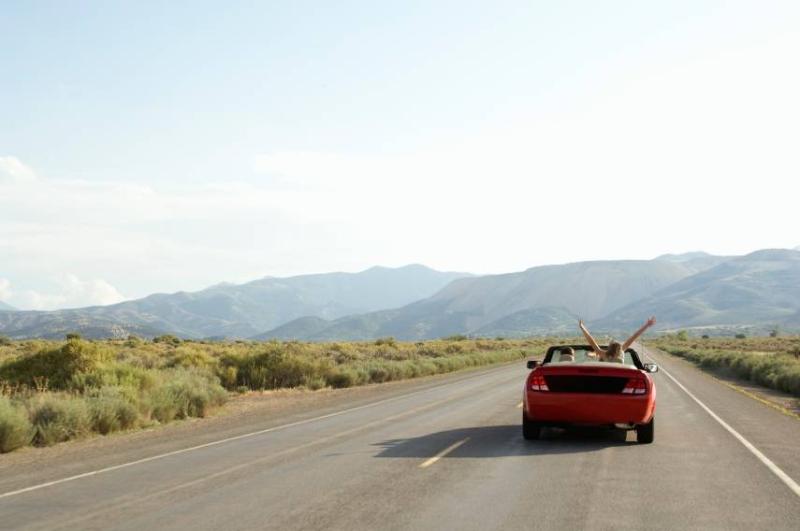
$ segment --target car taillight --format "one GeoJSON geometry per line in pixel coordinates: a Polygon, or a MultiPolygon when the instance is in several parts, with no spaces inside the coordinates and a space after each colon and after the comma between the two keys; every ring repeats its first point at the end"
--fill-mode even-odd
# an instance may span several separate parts
{"type": "Polygon", "coordinates": [[[647,394],[647,384],[644,378],[638,377],[629,379],[622,391],[623,394],[647,394]]]}
{"type": "Polygon", "coordinates": [[[540,374],[536,374],[534,373],[531,378],[530,385],[531,390],[538,391],[550,391],[545,381],[544,377],[540,374]]]}

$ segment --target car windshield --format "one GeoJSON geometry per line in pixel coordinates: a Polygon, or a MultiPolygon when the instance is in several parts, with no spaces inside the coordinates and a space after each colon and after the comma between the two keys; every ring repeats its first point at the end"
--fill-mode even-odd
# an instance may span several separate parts
{"type": "MultiPolygon", "coordinates": [[[[593,351],[591,349],[581,348],[566,348],[556,349],[553,353],[550,363],[578,363],[595,362],[600,361],[593,355],[593,351]],[[574,352],[574,356],[569,354],[574,352]]],[[[629,352],[625,352],[624,355],[623,364],[628,365],[635,365],[631,355],[629,352]]]]}

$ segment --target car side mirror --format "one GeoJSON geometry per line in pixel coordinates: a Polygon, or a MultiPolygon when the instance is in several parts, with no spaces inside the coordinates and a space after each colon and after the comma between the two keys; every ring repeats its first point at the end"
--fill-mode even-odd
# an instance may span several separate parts
{"type": "Polygon", "coordinates": [[[540,363],[536,360],[528,360],[527,363],[527,367],[528,369],[532,369],[536,368],[539,364],[540,363]]]}
{"type": "Polygon", "coordinates": [[[644,370],[649,373],[654,373],[658,372],[659,368],[657,364],[653,363],[647,363],[645,364],[644,365],[644,370]]]}

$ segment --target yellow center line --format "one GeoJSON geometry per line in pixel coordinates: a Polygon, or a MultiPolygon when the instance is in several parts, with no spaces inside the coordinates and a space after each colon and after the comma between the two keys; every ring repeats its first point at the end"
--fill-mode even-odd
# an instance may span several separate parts
{"type": "Polygon", "coordinates": [[[419,465],[419,468],[427,468],[465,443],[469,440],[469,437],[461,440],[454,443],[419,465]]]}

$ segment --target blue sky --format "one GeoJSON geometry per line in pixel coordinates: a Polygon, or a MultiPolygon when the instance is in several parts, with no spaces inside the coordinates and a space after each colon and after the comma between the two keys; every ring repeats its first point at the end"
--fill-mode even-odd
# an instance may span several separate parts
{"type": "Polygon", "coordinates": [[[797,245],[794,187],[800,167],[797,158],[800,80],[794,64],[800,50],[796,2],[630,2],[99,2],[4,2],[0,15],[0,299],[22,308],[52,308],[110,302],[154,292],[198,289],[221,281],[421,262],[440,269],[503,272],[548,263],[587,259],[638,258],[698,249],[724,254],[797,245]]]}

